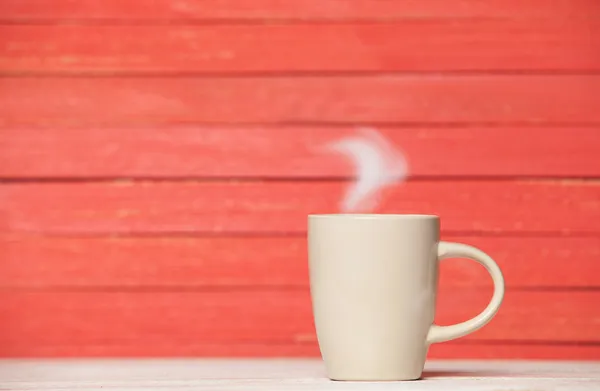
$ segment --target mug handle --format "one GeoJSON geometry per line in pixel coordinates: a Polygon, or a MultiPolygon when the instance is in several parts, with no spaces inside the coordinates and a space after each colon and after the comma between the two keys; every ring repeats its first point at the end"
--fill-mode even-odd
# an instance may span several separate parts
{"type": "Polygon", "coordinates": [[[438,249],[438,261],[448,258],[468,258],[473,260],[484,266],[491,276],[494,284],[494,292],[491,300],[485,309],[479,314],[473,318],[464,322],[448,326],[441,326],[433,324],[430,328],[427,338],[427,344],[443,342],[462,337],[479,329],[488,323],[494,316],[497,312],[503,300],[505,288],[503,275],[499,267],[492,258],[482,251],[474,247],[464,244],[449,242],[439,242],[438,249]]]}

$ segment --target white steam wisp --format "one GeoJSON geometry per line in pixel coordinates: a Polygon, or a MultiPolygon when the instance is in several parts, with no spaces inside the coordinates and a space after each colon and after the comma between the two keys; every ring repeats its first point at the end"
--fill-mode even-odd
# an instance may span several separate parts
{"type": "Polygon", "coordinates": [[[349,186],[339,208],[344,212],[354,212],[360,210],[370,210],[376,208],[379,201],[379,195],[384,188],[401,182],[406,178],[408,171],[407,163],[403,154],[392,145],[380,134],[373,128],[361,128],[358,135],[344,138],[334,142],[328,146],[331,150],[342,154],[351,160],[355,168],[355,181],[349,186]]]}

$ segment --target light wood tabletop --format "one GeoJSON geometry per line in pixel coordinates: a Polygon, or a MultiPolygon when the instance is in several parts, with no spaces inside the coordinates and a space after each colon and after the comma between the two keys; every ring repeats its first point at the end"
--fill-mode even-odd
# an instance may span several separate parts
{"type": "Polygon", "coordinates": [[[125,390],[129,391],[152,390],[352,390],[469,390],[496,391],[557,391],[600,390],[600,362],[500,361],[431,361],[427,363],[423,378],[419,381],[370,383],[362,382],[333,382],[325,377],[323,363],[316,359],[259,359],[247,360],[219,359],[119,360],[97,359],[62,359],[58,360],[0,360],[0,390],[87,390],[125,390]]]}

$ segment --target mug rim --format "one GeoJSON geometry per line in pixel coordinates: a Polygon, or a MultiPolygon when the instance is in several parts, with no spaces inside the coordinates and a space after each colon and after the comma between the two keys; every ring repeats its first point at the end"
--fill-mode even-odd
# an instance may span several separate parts
{"type": "Polygon", "coordinates": [[[410,220],[433,219],[439,219],[439,216],[430,214],[410,214],[378,213],[326,213],[322,214],[308,214],[309,219],[324,219],[322,218],[331,219],[385,219],[410,220]]]}

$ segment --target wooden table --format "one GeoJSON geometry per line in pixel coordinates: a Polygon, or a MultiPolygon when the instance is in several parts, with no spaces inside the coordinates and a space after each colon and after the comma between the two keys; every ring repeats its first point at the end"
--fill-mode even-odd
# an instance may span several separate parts
{"type": "Polygon", "coordinates": [[[304,359],[266,359],[254,360],[201,359],[193,360],[0,360],[0,390],[72,390],[76,391],[87,390],[167,391],[188,390],[386,390],[473,390],[500,391],[557,391],[600,390],[600,362],[469,361],[436,361],[428,362],[423,380],[410,382],[370,383],[335,382],[325,379],[323,365],[320,360],[304,359]]]}

